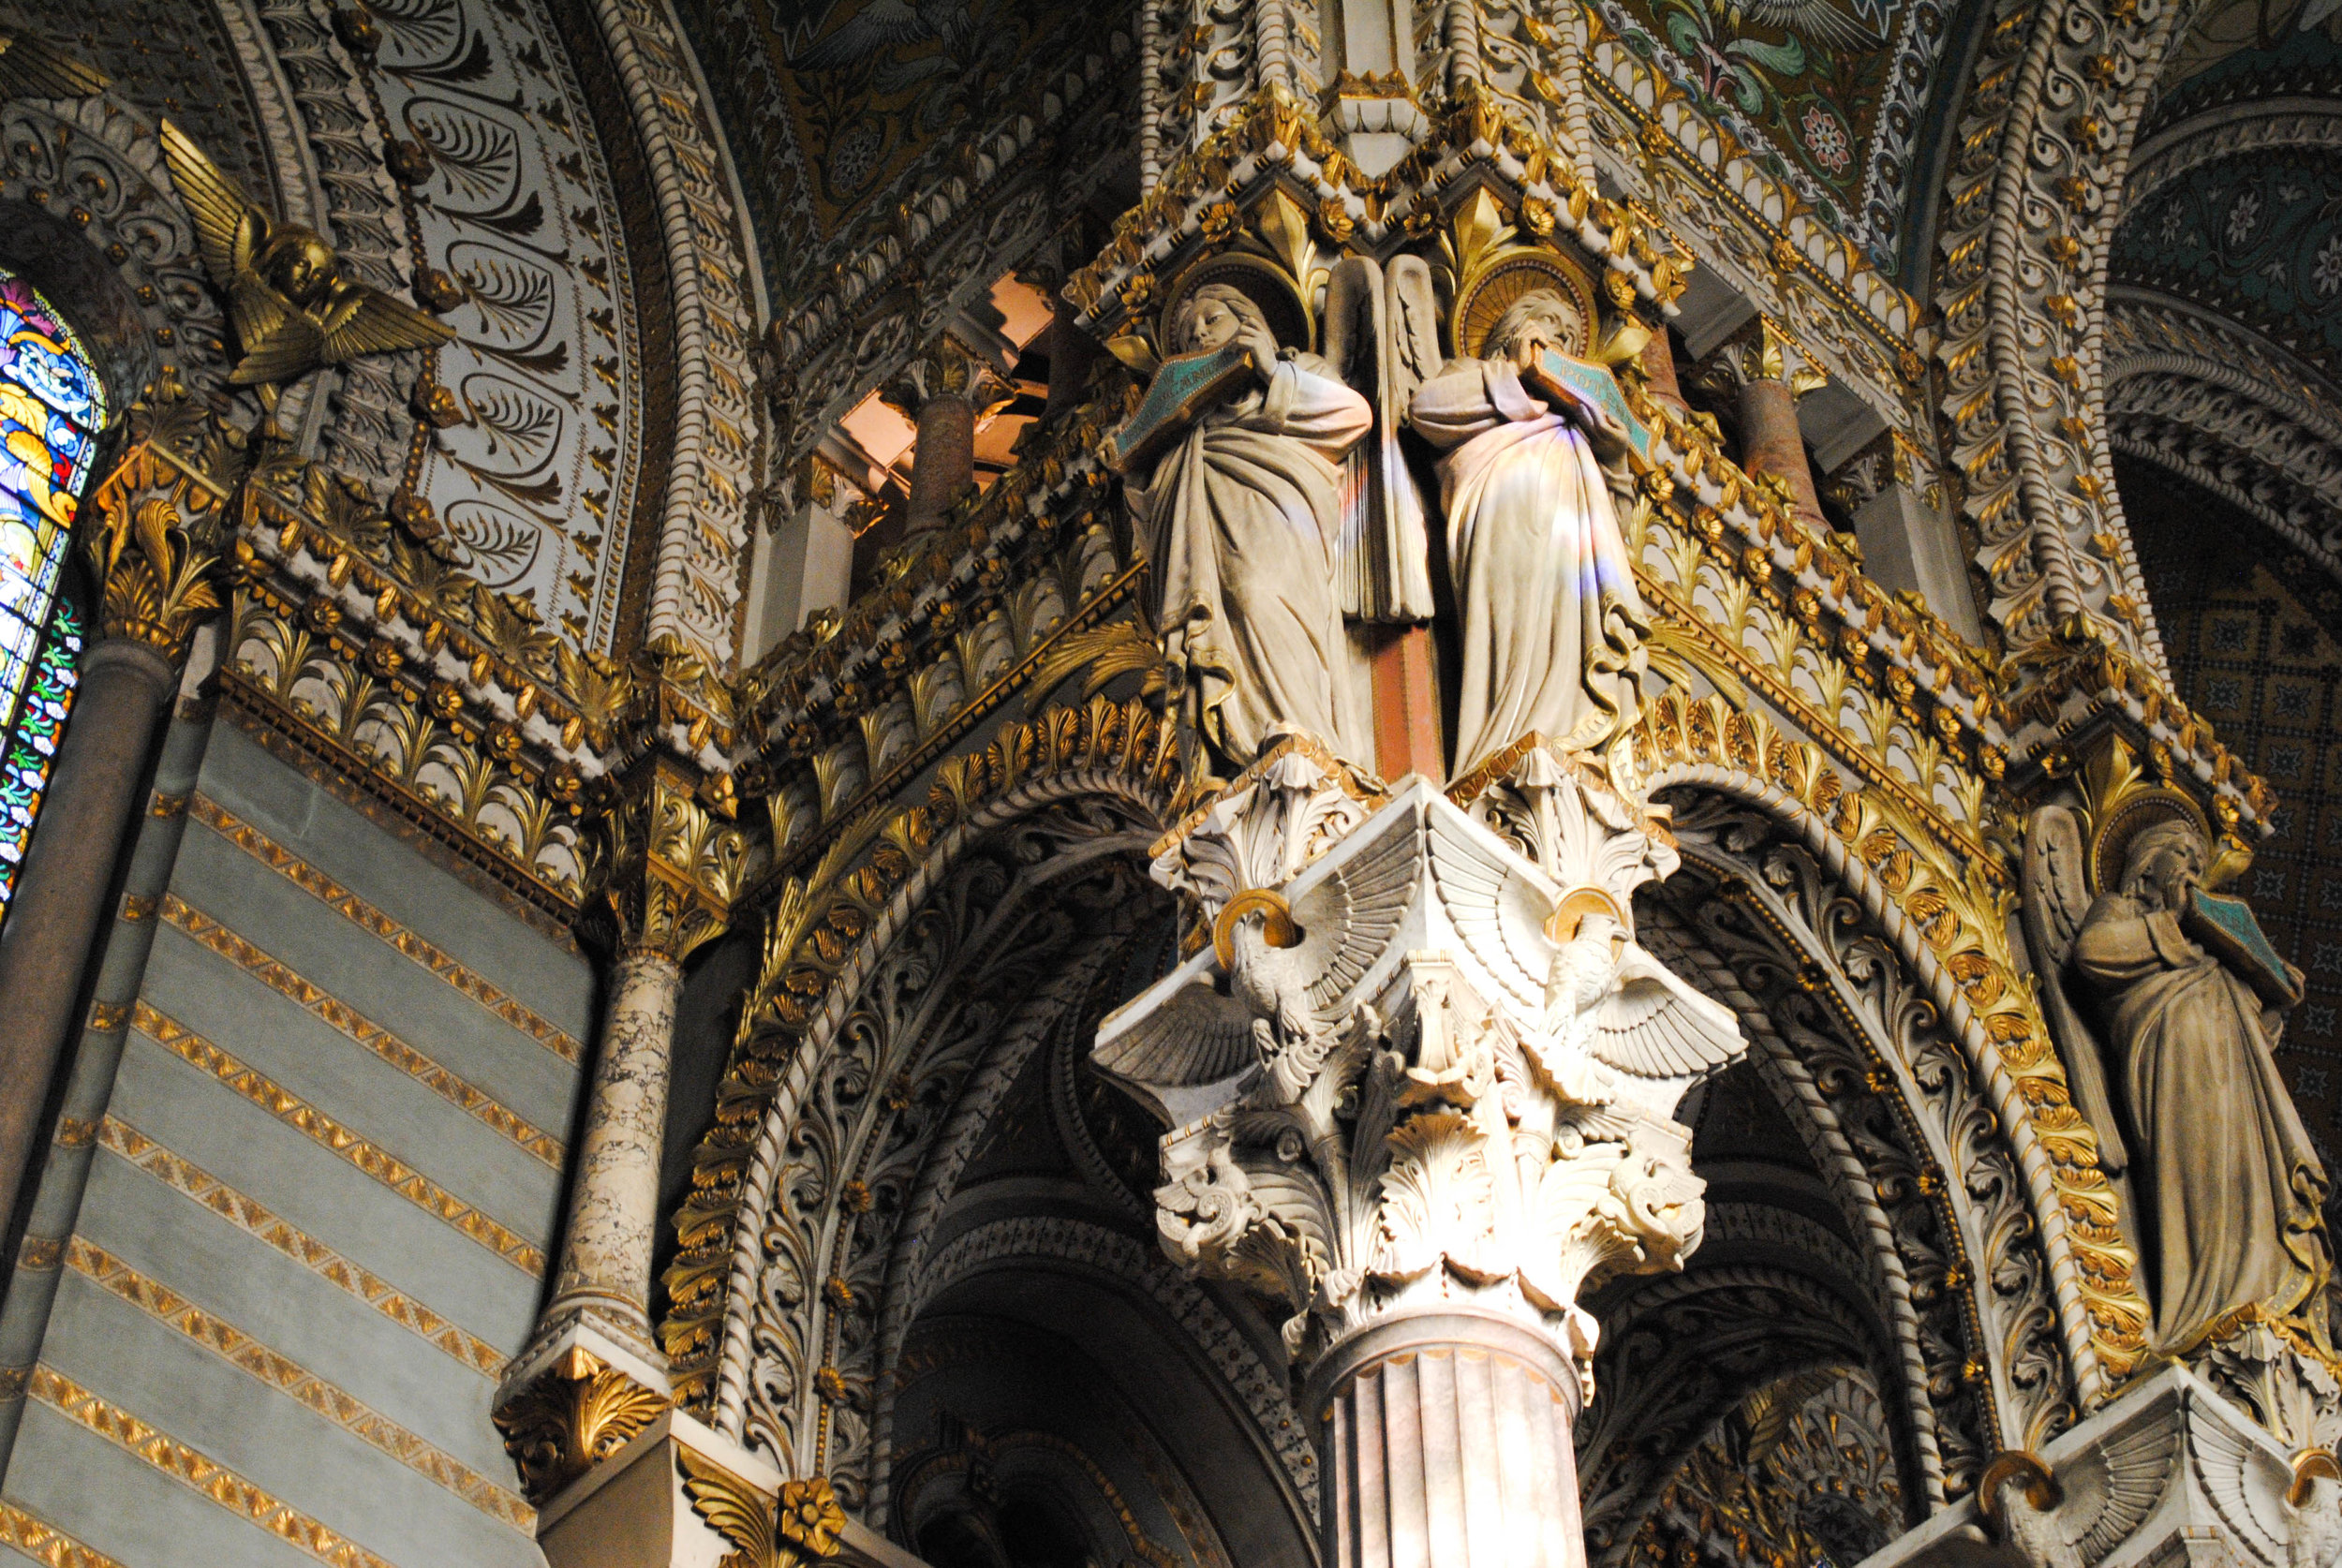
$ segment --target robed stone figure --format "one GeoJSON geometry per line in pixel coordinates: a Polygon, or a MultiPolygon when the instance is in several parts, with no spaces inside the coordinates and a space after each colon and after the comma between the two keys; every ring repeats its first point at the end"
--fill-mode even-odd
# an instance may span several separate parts
{"type": "Polygon", "coordinates": [[[1623,446],[1627,433],[1595,405],[1548,387],[1532,393],[1520,373],[1545,352],[1565,352],[1582,331],[1578,311],[1554,290],[1534,288],[1509,306],[1490,330],[1483,357],[1456,360],[1415,392],[1408,416],[1414,428],[1445,454],[1438,463],[1450,575],[1460,615],[1461,663],[1453,755],[1458,776],[1531,731],[1568,746],[1594,746],[1638,717],[1648,625],[1598,452],[1623,446]]]}
{"type": "Polygon", "coordinates": [[[2250,985],[2183,930],[2182,916],[2205,870],[2203,840],[2190,823],[2171,820],[2141,830],[2128,847],[2119,884],[2092,903],[2074,939],[2071,969],[2097,998],[2109,1059],[2125,1102],[2135,1167],[2144,1165],[2154,1244],[2156,1339],[2158,1349],[2182,1352],[2224,1312],[2256,1303],[2274,1314],[2298,1309],[2325,1280],[2331,1264],[2318,1223],[2328,1180],[2273,1058],[2260,999],[2250,985]]]}
{"type": "Polygon", "coordinates": [[[1131,497],[1146,528],[1157,624],[1173,666],[1185,672],[1189,716],[1215,754],[1231,766],[1246,765],[1280,726],[1307,732],[1346,755],[1363,756],[1349,710],[1348,660],[1334,554],[1342,514],[1341,458],[1371,430],[1368,402],[1315,356],[1280,348],[1258,305],[1231,285],[1205,284],[1180,303],[1168,331],[1170,352],[1182,355],[1241,344],[1253,350],[1256,385],[1201,414],[1131,497]]]}

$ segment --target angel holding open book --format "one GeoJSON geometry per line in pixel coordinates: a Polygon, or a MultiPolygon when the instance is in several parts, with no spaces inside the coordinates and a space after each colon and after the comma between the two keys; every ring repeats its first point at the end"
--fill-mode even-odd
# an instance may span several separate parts
{"type": "MultiPolygon", "coordinates": [[[[1444,453],[1438,466],[1461,656],[1453,755],[1458,775],[1530,732],[1568,746],[1593,747],[1634,721],[1639,709],[1648,626],[1601,459],[1617,456],[1633,434],[1628,421],[1592,390],[1610,384],[1608,371],[1574,357],[1587,337],[1587,315],[1554,287],[1530,287],[1502,308],[1473,356],[1453,361],[1414,392],[1410,425],[1444,453]]],[[[1460,338],[1471,339],[1468,307],[1460,313],[1460,338]]]]}
{"type": "Polygon", "coordinates": [[[1306,731],[1347,755],[1359,755],[1347,685],[1349,655],[1336,578],[1335,546],[1342,516],[1342,456],[1367,435],[1373,420],[1367,402],[1314,355],[1281,348],[1259,303],[1229,282],[1205,282],[1174,304],[1166,334],[1171,351],[1207,368],[1217,352],[1248,362],[1236,391],[1201,382],[1192,408],[1158,425],[1166,442],[1143,485],[1134,472],[1129,494],[1146,527],[1156,617],[1170,660],[1184,671],[1191,720],[1223,764],[1245,766],[1279,727],[1306,731]]]}

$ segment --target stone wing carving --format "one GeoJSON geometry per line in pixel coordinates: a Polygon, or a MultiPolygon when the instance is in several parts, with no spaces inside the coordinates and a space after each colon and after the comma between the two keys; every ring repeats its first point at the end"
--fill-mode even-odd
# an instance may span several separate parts
{"type": "Polygon", "coordinates": [[[1638,945],[1629,941],[1623,951],[1618,971],[1618,988],[1599,1006],[1590,1044],[1593,1054],[1606,1064],[1635,1078],[1688,1083],[1738,1058],[1743,1047],[1737,1020],[1730,1010],[1691,987],[1638,945]]]}
{"type": "Polygon", "coordinates": [[[1322,1018],[1362,979],[1389,946],[1414,895],[1416,858],[1412,835],[1389,834],[1373,840],[1364,852],[1332,866],[1323,881],[1295,903],[1294,919],[1303,937],[1295,952],[1307,981],[1309,1002],[1322,1018]]]}
{"type": "Polygon", "coordinates": [[[1223,1080],[1253,1063],[1312,1065],[1322,1055],[1341,1004],[1390,948],[1416,891],[1413,836],[1394,833],[1371,842],[1358,853],[1326,865],[1286,909],[1277,895],[1255,890],[1230,902],[1216,925],[1228,983],[1224,992],[1212,983],[1210,966],[1194,959],[1103,1024],[1093,1059],[1100,1068],[1126,1081],[1159,1089],[1191,1087],[1223,1080]]]}
{"type": "Polygon", "coordinates": [[[2218,1420],[2201,1420],[2189,1423],[2188,1442],[2197,1472],[2212,1506],[2233,1535],[2263,1562],[2279,1563],[2290,1561],[2295,1512],[2288,1503],[2287,1491],[2293,1479],[2286,1463],[2246,1434],[2218,1420]]]}
{"type": "Polygon", "coordinates": [[[1252,1015],[1240,1001],[1217,990],[1212,984],[1183,969],[1133,1002],[1125,1011],[1131,1020],[1127,1028],[1109,1034],[1116,1020],[1106,1020],[1093,1059],[1099,1068],[1129,1082],[1158,1087],[1191,1087],[1227,1079],[1257,1059],[1251,1030],[1252,1015]],[[1155,1006],[1155,990],[1167,985],[1176,993],[1168,1002],[1155,1006]]]}
{"type": "Polygon", "coordinates": [[[2179,1453],[2181,1413],[2174,1408],[2165,1414],[2141,1422],[2061,1461],[2054,1475],[2032,1454],[2005,1453],[1988,1469],[1979,1492],[1983,1510],[2027,1568],[2090,1568],[2132,1537],[2166,1495],[2179,1453]]]}
{"type": "Polygon", "coordinates": [[[2101,1165],[2111,1177],[2122,1176],[2128,1161],[2107,1079],[2100,1043],[2067,990],[2064,976],[2091,898],[2087,881],[2085,840],[2078,814],[2069,806],[2051,805],[2036,812],[2029,822],[2024,852],[2023,918],[2027,940],[2044,982],[2040,990],[2057,1039],[2061,1045],[2076,1103],[2097,1133],[2101,1165]]]}
{"type": "Polygon", "coordinates": [[[2164,1494],[2177,1453],[2176,1436],[2166,1424],[2150,1424],[2077,1457],[2062,1477],[2067,1502],[2059,1509],[2083,1562],[2097,1563],[2139,1528],[2164,1494]]]}
{"type": "Polygon", "coordinates": [[[1462,826],[1462,820],[1437,813],[1430,823],[1434,848],[1431,863],[1442,906],[1474,957],[1515,1001],[1530,1009],[1544,1007],[1553,948],[1543,927],[1559,902],[1559,891],[1526,865],[1462,826]]]}

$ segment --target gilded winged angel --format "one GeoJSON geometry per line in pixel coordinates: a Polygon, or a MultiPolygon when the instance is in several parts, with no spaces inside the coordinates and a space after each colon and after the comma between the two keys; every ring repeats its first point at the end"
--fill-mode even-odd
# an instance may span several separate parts
{"type": "Polygon", "coordinates": [[[231,385],[255,387],[273,415],[277,388],[317,369],[367,355],[445,344],[455,336],[448,326],[373,288],[342,276],[338,257],[317,231],[301,225],[274,222],[178,127],[166,119],[159,133],[173,185],[193,218],[206,272],[227,299],[239,358],[229,378],[231,385]]]}

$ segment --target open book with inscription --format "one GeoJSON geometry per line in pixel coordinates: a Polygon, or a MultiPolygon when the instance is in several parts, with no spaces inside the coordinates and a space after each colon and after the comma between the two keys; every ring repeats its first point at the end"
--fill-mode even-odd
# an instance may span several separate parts
{"type": "Polygon", "coordinates": [[[1112,436],[1112,466],[1126,476],[1142,479],[1164,451],[1177,443],[1202,414],[1239,392],[1257,378],[1253,354],[1242,345],[1229,344],[1221,348],[1163,361],[1135,414],[1112,436]]]}
{"type": "Polygon", "coordinates": [[[1607,367],[1548,348],[1542,351],[1521,374],[1530,391],[1593,410],[1612,428],[1603,433],[1625,440],[1639,459],[1650,460],[1653,440],[1650,431],[1634,415],[1614,375],[1607,367]]]}

